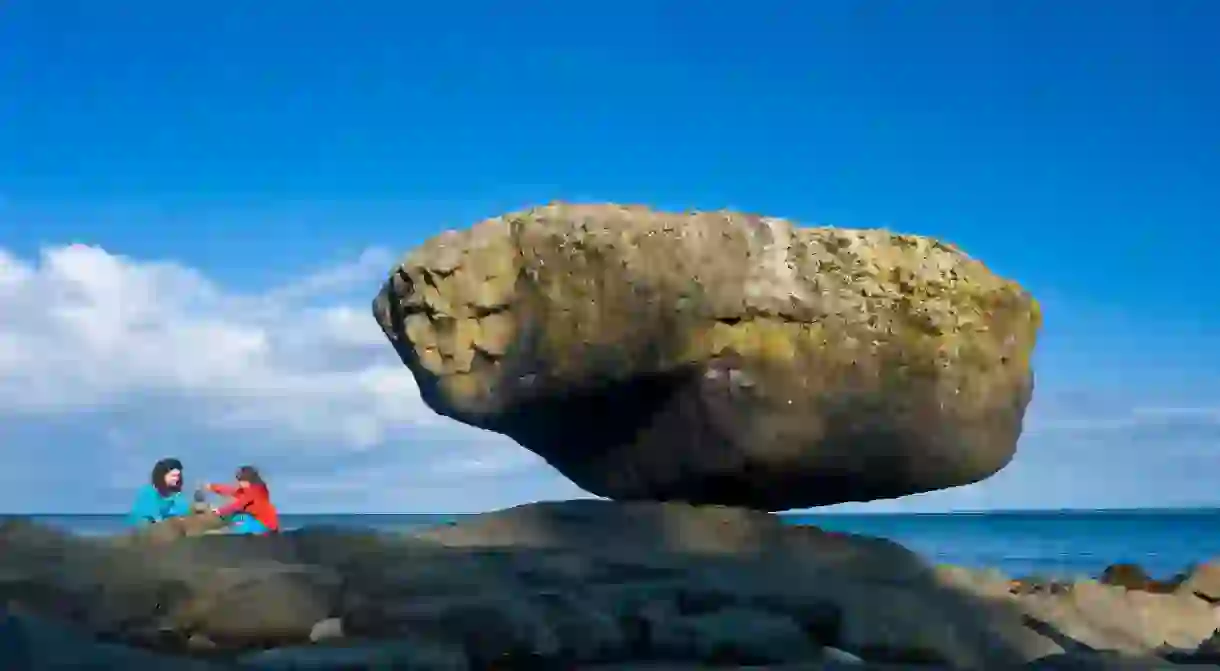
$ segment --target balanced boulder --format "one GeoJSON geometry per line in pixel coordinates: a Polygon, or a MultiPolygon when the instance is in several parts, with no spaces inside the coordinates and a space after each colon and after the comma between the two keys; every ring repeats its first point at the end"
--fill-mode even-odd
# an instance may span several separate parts
{"type": "Polygon", "coordinates": [[[372,304],[376,319],[418,383],[423,400],[439,414],[512,437],[593,494],[615,499],[679,500],[776,510],[894,497],[972,483],[994,474],[1012,459],[1033,387],[1031,360],[1041,316],[1030,294],[954,247],[930,238],[873,230],[801,228],[785,220],[732,212],[667,213],[636,206],[554,204],[487,220],[464,232],[447,231],[414,250],[397,266],[372,304]]]}

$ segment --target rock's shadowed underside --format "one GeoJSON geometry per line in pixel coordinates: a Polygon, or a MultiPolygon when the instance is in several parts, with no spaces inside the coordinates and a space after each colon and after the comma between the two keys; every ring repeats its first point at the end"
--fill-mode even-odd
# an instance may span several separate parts
{"type": "Polygon", "coordinates": [[[683,500],[776,510],[895,497],[975,482],[994,474],[1012,459],[1033,385],[1031,358],[1041,317],[1036,303],[1019,285],[995,275],[958,249],[929,238],[872,230],[798,227],[785,220],[731,212],[665,213],[642,207],[554,204],[483,221],[467,231],[442,233],[409,254],[393,272],[372,305],[377,321],[418,382],[424,401],[439,414],[510,436],[588,491],[613,499],[683,500]]]}

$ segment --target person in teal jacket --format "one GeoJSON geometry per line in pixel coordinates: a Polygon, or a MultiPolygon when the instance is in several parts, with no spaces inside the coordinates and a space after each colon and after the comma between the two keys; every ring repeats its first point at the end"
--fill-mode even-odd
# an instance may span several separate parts
{"type": "Polygon", "coordinates": [[[172,517],[190,515],[192,508],[191,499],[182,491],[183,481],[182,464],[177,458],[167,458],[159,461],[154,465],[151,475],[151,483],[141,487],[129,515],[129,523],[139,526],[161,522],[172,517]]]}

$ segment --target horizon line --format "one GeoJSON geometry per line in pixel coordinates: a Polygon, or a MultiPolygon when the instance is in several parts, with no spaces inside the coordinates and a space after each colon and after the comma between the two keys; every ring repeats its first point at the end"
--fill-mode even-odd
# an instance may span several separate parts
{"type": "MultiPolygon", "coordinates": [[[[780,516],[939,516],[966,515],[1005,515],[1061,513],[1122,513],[1145,512],[1163,513],[1184,512],[1209,512],[1220,511],[1220,504],[1213,505],[1082,508],[1017,508],[973,509],[934,511],[819,511],[815,509],[781,511],[772,514],[780,516]]],[[[343,511],[309,512],[281,512],[281,516],[361,516],[378,517],[401,516],[432,516],[465,517],[494,513],[529,504],[517,505],[477,512],[390,512],[386,511],[372,512],[343,511]]],[[[0,517],[102,517],[125,516],[129,511],[109,512],[0,512],[0,517]]]]}

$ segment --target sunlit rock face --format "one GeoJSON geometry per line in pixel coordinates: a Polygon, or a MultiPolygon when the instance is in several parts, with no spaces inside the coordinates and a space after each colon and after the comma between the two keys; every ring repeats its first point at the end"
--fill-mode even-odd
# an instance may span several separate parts
{"type": "Polygon", "coordinates": [[[786,220],[732,212],[667,213],[636,206],[552,204],[487,220],[465,231],[442,233],[405,256],[373,302],[374,316],[415,378],[426,403],[441,415],[510,436],[590,492],[613,499],[678,500],[776,510],[894,497],[977,482],[1001,469],[1012,459],[1033,388],[1031,358],[1041,320],[1037,303],[1019,285],[996,275],[951,245],[930,238],[883,231],[797,226],[786,220]]]}

